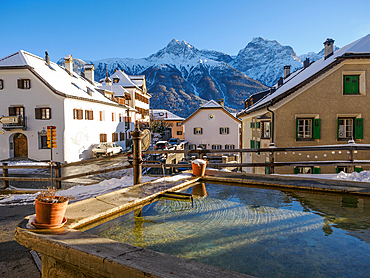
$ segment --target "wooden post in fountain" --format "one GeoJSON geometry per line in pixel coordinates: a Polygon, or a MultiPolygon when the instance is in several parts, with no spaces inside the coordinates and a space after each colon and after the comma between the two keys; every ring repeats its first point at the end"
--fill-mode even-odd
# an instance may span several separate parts
{"type": "Polygon", "coordinates": [[[133,140],[133,177],[134,185],[139,184],[142,182],[142,160],[141,147],[141,143],[144,133],[140,131],[139,124],[139,122],[136,122],[134,131],[130,132],[130,134],[133,140]]]}

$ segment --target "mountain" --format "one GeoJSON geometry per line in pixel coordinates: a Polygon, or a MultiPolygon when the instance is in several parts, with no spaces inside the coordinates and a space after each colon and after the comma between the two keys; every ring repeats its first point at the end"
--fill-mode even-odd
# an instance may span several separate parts
{"type": "MultiPolygon", "coordinates": [[[[93,63],[95,67],[95,80],[98,81],[106,76],[106,70],[110,76],[116,69],[123,70],[130,75],[139,75],[143,74],[146,76],[148,91],[152,96],[150,107],[158,109],[167,109],[180,116],[186,117],[198,109],[200,105],[211,99],[224,99],[225,105],[232,113],[244,108],[244,100],[253,94],[273,85],[283,74],[283,65],[291,65],[291,73],[302,67],[302,59],[308,57],[312,60],[316,60],[321,56],[321,52],[317,54],[312,52],[298,57],[291,46],[283,46],[276,41],[272,41],[261,38],[255,38],[234,57],[218,51],[210,50],[199,50],[187,42],[174,39],[164,48],[146,58],[137,59],[123,58],[110,58],[93,62],[74,59],[74,68],[75,72],[81,72],[85,63],[93,63]]],[[[62,58],[58,63],[63,66],[64,62],[62,58]]]]}
{"type": "Polygon", "coordinates": [[[288,46],[283,46],[276,41],[265,40],[265,39],[259,37],[253,39],[244,49],[240,50],[236,57],[231,64],[231,66],[244,73],[248,76],[259,81],[268,86],[273,86],[282,75],[283,77],[283,69],[284,65],[291,65],[291,73],[303,66],[301,61],[294,51],[292,47],[288,46]]]}

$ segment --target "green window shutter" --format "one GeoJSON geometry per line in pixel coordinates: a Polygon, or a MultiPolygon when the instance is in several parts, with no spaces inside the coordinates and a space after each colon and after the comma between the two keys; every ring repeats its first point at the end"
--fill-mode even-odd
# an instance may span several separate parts
{"type": "Polygon", "coordinates": [[[265,167],[265,174],[270,174],[270,167],[265,167]]]}
{"type": "Polygon", "coordinates": [[[296,119],[296,139],[298,139],[298,119],[296,119]]]}
{"type": "Polygon", "coordinates": [[[260,122],[256,122],[256,128],[259,129],[260,127],[260,122]]]}
{"type": "Polygon", "coordinates": [[[363,118],[356,118],[355,121],[355,131],[354,129],[355,133],[355,139],[363,139],[363,118]]]}
{"type": "Polygon", "coordinates": [[[337,167],[335,168],[337,175],[339,172],[339,168],[337,167]]]}
{"type": "Polygon", "coordinates": [[[355,167],[354,171],[355,169],[355,172],[362,172],[363,170],[363,168],[359,167],[355,167]]]}
{"type": "Polygon", "coordinates": [[[298,174],[298,168],[296,167],[294,167],[294,174],[298,174]]]}
{"type": "Polygon", "coordinates": [[[321,123],[321,119],[314,119],[313,122],[313,139],[320,139],[320,135],[321,123]]]}
{"type": "MultiPolygon", "coordinates": [[[[260,147],[260,141],[256,141],[256,148],[259,149],[260,147]]],[[[258,156],[260,153],[261,152],[257,152],[258,156]]]]}
{"type": "Polygon", "coordinates": [[[344,76],[344,94],[359,94],[359,76],[344,76]]]}
{"type": "Polygon", "coordinates": [[[313,167],[313,174],[320,174],[321,172],[320,168],[318,167],[313,167]]]}
{"type": "Polygon", "coordinates": [[[250,140],[250,148],[253,148],[251,149],[255,148],[255,140],[250,140]]]}
{"type": "Polygon", "coordinates": [[[337,119],[337,139],[339,139],[339,121],[341,120],[337,119]]]}

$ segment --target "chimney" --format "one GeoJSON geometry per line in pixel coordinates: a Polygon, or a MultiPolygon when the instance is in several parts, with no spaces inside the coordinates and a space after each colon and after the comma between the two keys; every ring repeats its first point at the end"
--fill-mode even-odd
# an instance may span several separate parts
{"type": "Polygon", "coordinates": [[[310,64],[309,59],[310,58],[306,58],[303,63],[304,69],[308,67],[309,67],[310,64]]]}
{"type": "Polygon", "coordinates": [[[223,108],[224,106],[224,99],[219,99],[217,100],[218,104],[220,104],[223,108]]]}
{"type": "Polygon", "coordinates": [[[112,80],[108,77],[106,77],[105,80],[104,80],[107,86],[111,86],[112,84],[112,80]]]}
{"type": "Polygon", "coordinates": [[[65,61],[65,68],[69,73],[72,77],[73,73],[73,59],[72,55],[67,55],[64,57],[65,61]]]}
{"type": "Polygon", "coordinates": [[[95,68],[93,64],[86,64],[85,66],[84,64],[85,74],[85,78],[89,80],[89,81],[93,83],[94,81],[94,72],[95,68]]]}
{"type": "Polygon", "coordinates": [[[50,65],[50,61],[48,52],[47,51],[46,49],[45,54],[45,60],[48,65],[50,65]]]}
{"type": "Polygon", "coordinates": [[[329,38],[327,38],[327,40],[323,43],[325,46],[325,60],[331,56],[332,54],[333,56],[333,50],[334,40],[329,38]]]}
{"type": "Polygon", "coordinates": [[[278,87],[279,87],[283,85],[283,79],[281,76],[278,81],[278,87]]]}
{"type": "Polygon", "coordinates": [[[284,68],[284,78],[285,80],[288,76],[289,78],[290,72],[290,67],[292,66],[288,65],[285,65],[284,68]]]}

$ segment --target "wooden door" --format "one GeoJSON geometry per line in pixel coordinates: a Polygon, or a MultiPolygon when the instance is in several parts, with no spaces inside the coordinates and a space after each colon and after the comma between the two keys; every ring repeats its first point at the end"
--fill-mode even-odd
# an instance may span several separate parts
{"type": "Polygon", "coordinates": [[[19,133],[15,135],[13,140],[14,142],[14,157],[28,157],[28,150],[27,137],[23,134],[19,133]]]}

